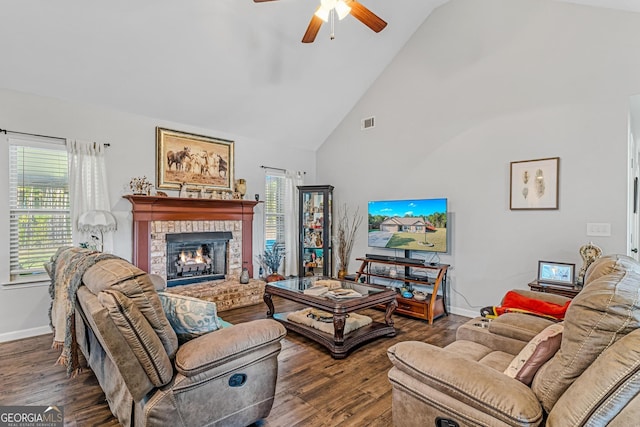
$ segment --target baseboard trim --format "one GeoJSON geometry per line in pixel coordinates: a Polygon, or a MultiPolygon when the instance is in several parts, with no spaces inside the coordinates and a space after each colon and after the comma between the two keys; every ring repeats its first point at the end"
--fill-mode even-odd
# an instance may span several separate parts
{"type": "Polygon", "coordinates": [[[42,326],[39,327],[9,332],[0,334],[0,343],[26,338],[47,334],[49,334],[52,332],[50,326],[42,326]]]}
{"type": "Polygon", "coordinates": [[[472,310],[456,307],[450,307],[449,310],[450,313],[454,314],[471,318],[474,318],[480,316],[480,314],[479,310],[472,310]]]}

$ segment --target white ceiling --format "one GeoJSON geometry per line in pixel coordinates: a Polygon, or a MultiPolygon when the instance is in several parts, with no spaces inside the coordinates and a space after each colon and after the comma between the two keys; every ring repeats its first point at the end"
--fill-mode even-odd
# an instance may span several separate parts
{"type": "MultiPolygon", "coordinates": [[[[106,2],[79,0],[0,0],[0,87],[72,101],[99,105],[123,111],[219,131],[240,137],[317,149],[434,9],[449,0],[360,0],[363,4],[390,24],[378,35],[350,16],[335,25],[336,40],[329,40],[329,24],[323,25],[314,44],[301,44],[301,39],[319,0],[284,0],[261,3],[245,0],[114,0],[106,2]]],[[[565,0],[575,3],[640,11],[640,0],[565,0]]]]}
{"type": "Polygon", "coordinates": [[[563,2],[573,3],[590,6],[607,8],[624,10],[636,12],[640,12],[640,0],[558,0],[563,2]]]}

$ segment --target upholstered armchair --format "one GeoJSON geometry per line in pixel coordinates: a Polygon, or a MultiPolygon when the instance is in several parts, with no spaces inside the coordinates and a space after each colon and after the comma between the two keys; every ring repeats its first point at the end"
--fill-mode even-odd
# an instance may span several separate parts
{"type": "MultiPolygon", "coordinates": [[[[112,257],[85,262],[82,281],[75,294],[75,336],[78,348],[84,355],[104,391],[111,410],[123,426],[246,426],[268,416],[273,403],[278,370],[277,356],[282,348],[280,342],[287,332],[277,321],[265,319],[223,327],[212,332],[202,334],[181,344],[165,313],[159,296],[149,275],[122,259],[112,257]]],[[[60,270],[76,272],[81,269],[72,263],[90,259],[72,248],[67,255],[62,251],[53,266],[52,275],[61,281],[60,270]]]]}
{"type": "Polygon", "coordinates": [[[401,342],[390,348],[387,353],[393,365],[389,373],[392,389],[393,422],[395,426],[570,426],[593,425],[626,426],[637,425],[640,416],[640,264],[627,256],[603,257],[590,266],[586,276],[584,288],[571,302],[563,323],[550,324],[527,314],[509,314],[507,319],[496,318],[488,327],[474,326],[479,333],[473,332],[473,324],[461,327],[456,341],[443,349],[421,342],[401,342]],[[536,326],[531,330],[523,330],[520,337],[512,335],[520,328],[509,328],[508,319],[525,326],[528,318],[536,326]],[[529,378],[519,378],[517,370],[527,366],[529,378]],[[552,348],[550,336],[556,337],[559,349],[552,348]],[[533,339],[528,343],[521,338],[533,335],[533,339]],[[491,331],[494,322],[498,321],[495,330],[491,331]],[[505,330],[508,336],[500,336],[505,330]],[[562,329],[560,338],[557,329],[562,329]]]}

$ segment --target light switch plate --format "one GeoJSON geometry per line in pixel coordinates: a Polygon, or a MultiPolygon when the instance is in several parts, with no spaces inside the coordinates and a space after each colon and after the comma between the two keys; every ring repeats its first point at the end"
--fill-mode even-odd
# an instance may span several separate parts
{"type": "Polygon", "coordinates": [[[586,236],[600,236],[602,237],[611,236],[611,223],[587,223],[587,228],[586,236]]]}

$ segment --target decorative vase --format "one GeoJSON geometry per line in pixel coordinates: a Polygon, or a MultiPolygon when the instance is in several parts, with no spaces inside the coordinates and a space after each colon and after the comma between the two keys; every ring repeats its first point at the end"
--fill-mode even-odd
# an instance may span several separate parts
{"type": "Polygon", "coordinates": [[[240,278],[239,280],[241,284],[248,284],[250,279],[249,276],[249,272],[247,268],[243,268],[241,274],[240,273],[240,278]]]}
{"type": "Polygon", "coordinates": [[[285,280],[285,277],[277,273],[272,273],[265,278],[266,282],[269,283],[277,281],[285,280]]]}
{"type": "Polygon", "coordinates": [[[240,199],[243,199],[246,192],[247,187],[246,186],[246,180],[244,179],[237,179],[235,182],[235,191],[240,194],[240,199]]]}

